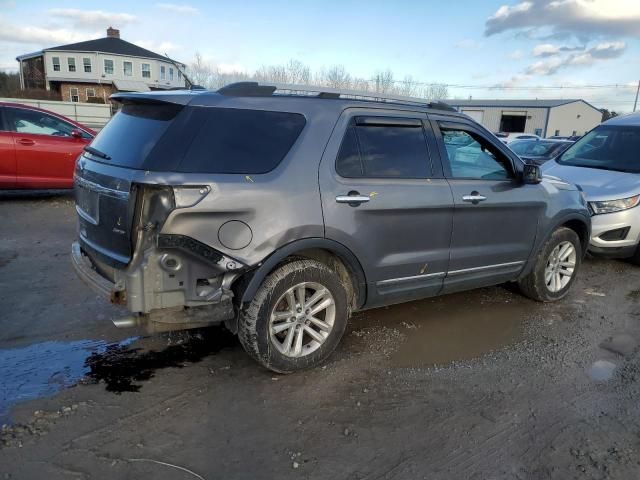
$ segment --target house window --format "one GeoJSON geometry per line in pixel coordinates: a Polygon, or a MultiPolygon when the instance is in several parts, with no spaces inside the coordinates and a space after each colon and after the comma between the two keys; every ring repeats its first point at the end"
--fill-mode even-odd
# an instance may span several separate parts
{"type": "Polygon", "coordinates": [[[95,89],[93,88],[87,88],[86,90],[86,94],[87,100],[91,97],[96,97],[95,89]]]}
{"type": "Polygon", "coordinates": [[[52,57],[53,70],[55,71],[59,71],[61,70],[60,59],[59,57],[52,57]]]}
{"type": "Polygon", "coordinates": [[[123,62],[123,67],[124,75],[127,76],[132,76],[132,62],[128,62],[127,61],[123,62]]]}
{"type": "Polygon", "coordinates": [[[83,68],[85,73],[91,73],[92,69],[91,60],[92,59],[84,57],[86,58],[83,58],[83,68]]]}
{"type": "Polygon", "coordinates": [[[79,102],[79,89],[77,88],[70,88],[70,98],[71,102],[79,102]]]}
{"type": "Polygon", "coordinates": [[[555,130],[554,136],[560,136],[560,130],[555,130]]]}
{"type": "Polygon", "coordinates": [[[170,67],[169,70],[169,80],[172,81],[173,81],[174,77],[174,72],[173,68],[170,67]]]}
{"type": "Polygon", "coordinates": [[[76,65],[75,58],[71,57],[69,58],[68,59],[68,72],[75,72],[76,70],[76,65]]]}
{"type": "Polygon", "coordinates": [[[182,73],[181,70],[178,70],[177,75],[179,81],[182,77],[182,73]]]}
{"type": "Polygon", "coordinates": [[[151,77],[151,73],[150,64],[146,63],[142,63],[141,65],[142,77],[145,78],[149,78],[151,77]]]}
{"type": "Polygon", "coordinates": [[[541,136],[542,134],[542,129],[540,128],[536,128],[534,133],[536,134],[534,135],[541,136]]]}
{"type": "Polygon", "coordinates": [[[161,66],[160,69],[160,79],[163,80],[166,78],[165,71],[165,66],[161,66]]]}
{"type": "Polygon", "coordinates": [[[572,135],[572,136],[576,136],[577,135],[577,131],[575,130],[573,130],[572,135]]]}
{"type": "Polygon", "coordinates": [[[104,73],[112,75],[114,72],[114,61],[109,59],[105,59],[104,62],[104,73]]]}

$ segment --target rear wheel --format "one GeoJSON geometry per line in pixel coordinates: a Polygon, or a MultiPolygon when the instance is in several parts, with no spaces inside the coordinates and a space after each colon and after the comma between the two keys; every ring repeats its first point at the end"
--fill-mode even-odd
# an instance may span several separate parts
{"type": "Polygon", "coordinates": [[[250,305],[240,316],[238,331],[240,342],[248,353],[257,361],[267,368],[280,373],[288,373],[320,364],[332,353],[338,344],[345,330],[348,316],[348,306],[346,290],[338,275],[323,264],[314,260],[297,260],[279,267],[266,278],[250,305]]]}
{"type": "Polygon", "coordinates": [[[520,290],[528,297],[541,302],[551,302],[565,297],[575,279],[581,263],[582,255],[582,249],[579,237],[574,231],[568,228],[561,227],[552,234],[538,254],[533,270],[525,277],[519,281],[520,290]]]}

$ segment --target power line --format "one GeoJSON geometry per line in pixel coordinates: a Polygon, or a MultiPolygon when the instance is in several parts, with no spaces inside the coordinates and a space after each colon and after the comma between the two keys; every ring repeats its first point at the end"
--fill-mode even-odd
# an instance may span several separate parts
{"type": "MultiPolygon", "coordinates": [[[[627,89],[635,89],[637,86],[622,83],[612,84],[587,84],[583,85],[569,84],[563,84],[555,86],[549,85],[516,86],[495,84],[490,85],[468,84],[458,84],[434,82],[423,82],[411,80],[387,80],[388,83],[401,84],[406,84],[418,86],[441,86],[451,88],[478,89],[495,90],[542,90],[547,89],[551,90],[566,89],[598,89],[602,88],[627,89]]],[[[367,81],[375,83],[378,79],[374,78],[367,81]]]]}

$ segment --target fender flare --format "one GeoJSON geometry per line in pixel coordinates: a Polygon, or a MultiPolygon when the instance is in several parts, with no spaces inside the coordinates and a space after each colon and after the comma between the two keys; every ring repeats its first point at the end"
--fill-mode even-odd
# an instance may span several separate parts
{"type": "Polygon", "coordinates": [[[340,243],[326,238],[306,238],[291,242],[281,247],[260,263],[257,268],[253,270],[253,274],[247,284],[242,293],[240,304],[242,306],[252,301],[260,286],[269,273],[281,262],[286,258],[293,255],[298,252],[311,249],[321,249],[329,251],[341,259],[356,281],[353,286],[355,291],[357,302],[357,309],[363,306],[366,300],[366,279],[363,268],[355,255],[347,247],[340,243]]]}
{"type": "Polygon", "coordinates": [[[552,226],[548,228],[544,236],[542,236],[540,242],[536,244],[535,248],[532,252],[525,266],[521,272],[519,278],[522,278],[528,274],[533,267],[539,251],[556,229],[568,222],[575,220],[583,223],[587,231],[587,238],[582,253],[583,257],[586,255],[591,233],[591,225],[590,218],[578,212],[572,212],[553,219],[551,224],[552,226]]]}

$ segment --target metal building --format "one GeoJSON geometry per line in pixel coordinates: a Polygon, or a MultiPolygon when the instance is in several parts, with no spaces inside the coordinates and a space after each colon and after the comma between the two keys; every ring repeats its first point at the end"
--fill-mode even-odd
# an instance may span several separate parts
{"type": "Polygon", "coordinates": [[[522,132],[536,134],[542,137],[548,137],[556,135],[566,136],[575,135],[582,135],[602,122],[602,112],[592,105],[582,99],[565,99],[563,100],[446,100],[448,104],[471,117],[493,132],[522,132]]]}

